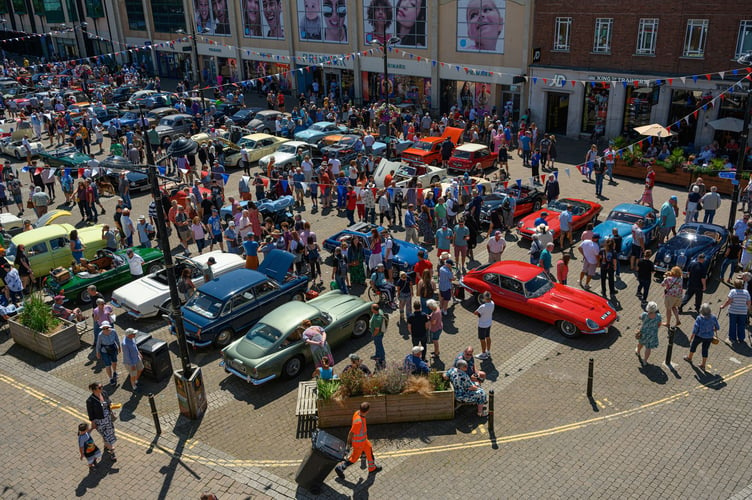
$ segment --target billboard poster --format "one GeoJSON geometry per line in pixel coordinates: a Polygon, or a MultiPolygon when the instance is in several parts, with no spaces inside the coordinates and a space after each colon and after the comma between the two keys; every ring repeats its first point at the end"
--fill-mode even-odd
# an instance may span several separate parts
{"type": "Polygon", "coordinates": [[[241,0],[243,20],[243,37],[253,38],[284,39],[284,24],[283,20],[281,0],[241,0]]]}
{"type": "Polygon", "coordinates": [[[478,52],[502,54],[504,50],[504,25],[506,10],[506,0],[457,0],[457,52],[478,52]]]}
{"type": "Polygon", "coordinates": [[[426,29],[427,9],[426,0],[365,0],[363,17],[364,23],[365,43],[370,44],[374,42],[383,43],[393,37],[398,39],[394,45],[400,47],[427,48],[426,29]]]}
{"type": "Polygon", "coordinates": [[[301,41],[311,41],[337,43],[348,43],[347,20],[348,10],[346,0],[297,0],[297,4],[299,23],[299,35],[301,41]]]}
{"type": "Polygon", "coordinates": [[[231,32],[228,9],[228,0],[194,0],[194,5],[196,32],[199,36],[202,35],[231,36],[231,32]]]}

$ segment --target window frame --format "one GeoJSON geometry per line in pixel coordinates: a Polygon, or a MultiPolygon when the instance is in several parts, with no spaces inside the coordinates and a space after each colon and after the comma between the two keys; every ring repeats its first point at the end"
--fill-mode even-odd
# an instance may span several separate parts
{"type": "Polygon", "coordinates": [[[610,54],[611,52],[613,35],[613,30],[614,18],[596,18],[595,23],[593,44],[592,51],[595,54],[610,54]],[[606,31],[605,40],[598,40],[601,38],[600,34],[605,27],[606,31]]]}
{"type": "Polygon", "coordinates": [[[740,21],[734,58],[737,59],[746,53],[752,50],[752,19],[745,20],[740,21]],[[749,50],[742,50],[742,47],[744,39],[743,33],[744,33],[746,31],[750,46],[749,50]]]}
{"type": "Polygon", "coordinates": [[[709,19],[688,19],[686,26],[682,54],[683,58],[702,59],[705,57],[705,53],[709,24],[709,19]],[[694,37],[693,36],[695,28],[701,28],[699,43],[697,49],[690,49],[689,45],[694,37]]]}
{"type": "Polygon", "coordinates": [[[144,11],[142,2],[135,0],[124,0],[124,5],[126,12],[126,16],[128,20],[128,29],[132,31],[146,31],[146,15],[144,11]]]}
{"type": "Polygon", "coordinates": [[[569,52],[571,48],[572,17],[556,17],[555,22],[553,51],[562,52],[569,52]],[[566,35],[563,43],[560,42],[560,33],[562,27],[566,27],[566,35]]]}
{"type": "Polygon", "coordinates": [[[654,56],[656,52],[659,18],[640,18],[638,27],[637,40],[635,52],[636,55],[647,56],[654,56]],[[646,45],[645,41],[648,36],[650,37],[650,43],[646,45]],[[652,28],[651,32],[646,31],[648,27],[652,28]]]}

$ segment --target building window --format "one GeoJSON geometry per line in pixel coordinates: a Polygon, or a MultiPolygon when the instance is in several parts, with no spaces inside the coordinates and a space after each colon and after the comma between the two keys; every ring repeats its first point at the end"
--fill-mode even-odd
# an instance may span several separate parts
{"type": "Polygon", "coordinates": [[[128,21],[128,26],[130,30],[134,30],[145,31],[146,29],[145,17],[141,0],[125,0],[125,4],[128,21]]]}
{"type": "Polygon", "coordinates": [[[684,44],[683,57],[701,58],[704,57],[704,53],[707,35],[708,24],[708,20],[704,19],[688,19],[684,44]]]}
{"type": "Polygon", "coordinates": [[[609,18],[597,18],[595,24],[595,30],[593,50],[594,53],[607,54],[611,52],[611,44],[613,19],[609,18]]]}
{"type": "Polygon", "coordinates": [[[155,32],[166,33],[173,33],[178,29],[186,30],[183,1],[181,0],[151,0],[153,22],[155,32]]]}
{"type": "Polygon", "coordinates": [[[62,2],[58,0],[44,0],[44,10],[47,22],[51,24],[65,23],[65,15],[64,15],[62,2]]]}
{"type": "Polygon", "coordinates": [[[104,17],[104,10],[102,0],[87,0],[85,1],[87,16],[95,19],[104,17]]]}
{"type": "Polygon", "coordinates": [[[752,20],[744,20],[740,22],[738,38],[735,56],[736,59],[752,50],[752,20]]]}
{"type": "Polygon", "coordinates": [[[555,25],[555,29],[554,51],[570,51],[570,38],[572,18],[556,18],[555,25]]]}
{"type": "Polygon", "coordinates": [[[638,31],[636,53],[639,55],[655,55],[658,25],[659,20],[656,18],[645,18],[640,19],[638,31]]]}

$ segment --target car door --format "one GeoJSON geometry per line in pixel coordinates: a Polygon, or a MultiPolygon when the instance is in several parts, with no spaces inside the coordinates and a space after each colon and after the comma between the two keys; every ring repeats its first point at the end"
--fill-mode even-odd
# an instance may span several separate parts
{"type": "Polygon", "coordinates": [[[35,274],[42,273],[41,275],[46,275],[49,270],[50,269],[55,267],[53,258],[46,241],[43,241],[27,247],[27,251],[30,263],[30,264],[34,270],[35,274]]]}
{"type": "Polygon", "coordinates": [[[259,315],[253,313],[258,311],[257,304],[253,293],[252,286],[234,295],[230,302],[231,306],[230,325],[233,331],[237,333],[244,332],[249,327],[253,325],[258,320],[259,315]]]}
{"type": "Polygon", "coordinates": [[[514,278],[500,274],[497,275],[498,283],[497,290],[498,301],[494,296],[494,302],[498,305],[507,309],[520,313],[529,314],[529,311],[526,311],[526,300],[522,283],[514,278]]]}
{"type": "Polygon", "coordinates": [[[69,267],[72,260],[72,254],[70,248],[70,240],[66,237],[57,237],[49,240],[48,244],[50,245],[52,260],[52,267],[69,267]]]}
{"type": "Polygon", "coordinates": [[[268,279],[252,287],[256,300],[255,308],[253,313],[259,318],[270,311],[283,304],[289,301],[291,298],[281,293],[279,285],[270,279],[268,279]]]}

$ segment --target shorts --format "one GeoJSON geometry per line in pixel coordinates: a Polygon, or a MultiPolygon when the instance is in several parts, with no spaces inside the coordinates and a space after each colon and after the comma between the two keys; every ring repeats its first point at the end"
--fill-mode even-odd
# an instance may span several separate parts
{"type": "Polygon", "coordinates": [[[597,265],[596,263],[590,263],[586,260],[583,260],[583,263],[582,272],[592,277],[595,274],[597,265]]]}
{"type": "Polygon", "coordinates": [[[128,371],[130,376],[134,377],[138,377],[139,372],[143,371],[144,367],[142,360],[138,360],[137,364],[135,365],[127,365],[128,371]]]}
{"type": "Polygon", "coordinates": [[[666,306],[667,310],[675,307],[678,308],[681,304],[682,300],[682,296],[665,295],[664,298],[664,302],[666,306]]]}
{"type": "Polygon", "coordinates": [[[391,270],[393,266],[392,259],[388,259],[383,261],[384,265],[386,271],[387,271],[391,270]]]}
{"type": "Polygon", "coordinates": [[[118,359],[117,355],[117,351],[115,354],[108,354],[110,353],[103,351],[105,350],[100,350],[101,359],[104,366],[107,367],[111,366],[113,363],[117,363],[118,359]]]}
{"type": "Polygon", "coordinates": [[[442,329],[437,329],[439,330],[429,332],[429,336],[431,341],[439,341],[440,336],[442,332],[442,329]]]}
{"type": "Polygon", "coordinates": [[[464,245],[466,246],[455,246],[454,249],[455,258],[458,258],[459,256],[466,257],[468,252],[468,246],[464,245]]]}
{"type": "Polygon", "coordinates": [[[222,242],[223,238],[221,233],[219,234],[214,234],[212,237],[212,244],[219,244],[222,242]]]}
{"type": "Polygon", "coordinates": [[[13,198],[15,203],[18,205],[22,204],[23,198],[22,199],[22,194],[13,194],[13,198]]]}
{"type": "Polygon", "coordinates": [[[640,246],[633,244],[631,247],[631,253],[630,251],[631,256],[635,257],[639,259],[642,255],[642,249],[640,246]]]}
{"type": "Polygon", "coordinates": [[[437,250],[437,256],[440,257],[442,253],[446,253],[451,254],[450,249],[444,249],[440,248],[438,249],[437,250]]]}
{"type": "Polygon", "coordinates": [[[478,330],[478,338],[482,340],[490,337],[490,333],[491,327],[480,327],[479,325],[478,330]]]}
{"type": "Polygon", "coordinates": [[[441,298],[447,301],[451,300],[451,289],[447,289],[449,290],[439,290],[439,294],[441,298]]]}

